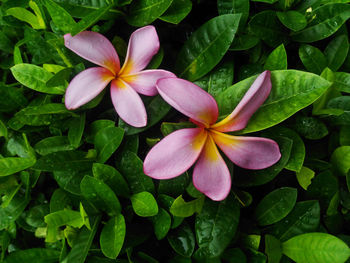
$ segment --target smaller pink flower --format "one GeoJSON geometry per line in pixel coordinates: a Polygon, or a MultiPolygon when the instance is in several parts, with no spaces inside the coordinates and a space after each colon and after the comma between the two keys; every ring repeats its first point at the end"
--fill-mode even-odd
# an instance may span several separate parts
{"type": "Polygon", "coordinates": [[[231,184],[231,176],[226,164],[221,156],[217,147],[235,164],[245,169],[264,169],[276,163],[281,156],[278,144],[271,139],[256,137],[234,136],[223,133],[240,130],[245,128],[250,118],[266,99],[271,91],[270,71],[264,71],[255,81],[231,114],[221,121],[216,123],[218,116],[218,108],[215,99],[201,88],[190,82],[179,78],[168,78],[160,79],[157,83],[157,88],[163,99],[176,109],[190,118],[198,127],[178,130],[168,135],[152,148],[146,157],[144,163],[144,173],[155,179],[169,179],[181,175],[196,162],[193,171],[193,185],[201,192],[213,200],[219,201],[225,199],[230,192],[231,184]]]}
{"type": "Polygon", "coordinates": [[[113,104],[118,115],[127,123],[136,127],[144,127],[147,123],[147,114],[143,103],[138,93],[149,96],[153,96],[159,93],[155,86],[158,79],[166,77],[176,77],[173,73],[163,70],[144,70],[152,58],[159,51],[159,41],[156,30],[153,26],[147,26],[134,31],[130,38],[126,58],[123,66],[121,69],[118,55],[111,42],[101,34],[95,32],[85,31],[78,34],[73,37],[69,33],[64,36],[66,47],[87,60],[100,66],[87,69],[83,71],[73,78],[66,91],[65,98],[65,104],[67,109],[75,109],[85,104],[94,98],[111,82],[110,92],[113,104]]]}

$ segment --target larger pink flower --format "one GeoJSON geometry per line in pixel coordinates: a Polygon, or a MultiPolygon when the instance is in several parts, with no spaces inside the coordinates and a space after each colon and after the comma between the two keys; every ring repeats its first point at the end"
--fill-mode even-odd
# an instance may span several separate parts
{"type": "Polygon", "coordinates": [[[193,172],[193,185],[201,192],[213,200],[224,200],[229,193],[231,186],[231,176],[226,164],[218,151],[217,146],[223,151],[232,162],[241,167],[248,169],[264,169],[276,163],[281,157],[278,144],[274,140],[257,137],[234,136],[223,133],[240,130],[244,128],[253,114],[267,98],[271,89],[270,72],[265,70],[255,81],[231,114],[217,124],[218,110],[217,104],[213,97],[197,86],[185,80],[176,78],[168,78],[160,79],[157,83],[158,90],[163,99],[176,109],[190,118],[198,127],[178,130],[167,136],[151,149],[144,161],[144,173],[155,179],[168,179],[178,176],[187,170],[196,162],[193,172]]]}
{"type": "Polygon", "coordinates": [[[121,69],[118,54],[109,40],[99,33],[86,31],[80,33],[73,37],[69,33],[64,36],[65,42],[65,46],[80,56],[100,66],[87,69],[83,71],[73,78],[66,91],[65,98],[65,104],[68,109],[75,109],[95,98],[111,81],[111,87],[110,91],[113,104],[119,116],[127,123],[136,127],[144,127],[147,123],[147,114],[143,103],[138,93],[149,96],[153,96],[158,93],[155,84],[158,79],[166,77],[176,77],[173,73],[163,70],[144,70],[152,58],[159,51],[159,40],[154,26],[147,26],[134,31],[130,38],[125,63],[121,69]]]}

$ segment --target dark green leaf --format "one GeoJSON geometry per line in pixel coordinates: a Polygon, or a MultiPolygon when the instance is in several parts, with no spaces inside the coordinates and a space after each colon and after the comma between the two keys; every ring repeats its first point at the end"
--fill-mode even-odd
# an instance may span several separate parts
{"type": "Polygon", "coordinates": [[[350,74],[345,72],[336,72],[335,75],[334,85],[333,87],[338,90],[344,92],[350,93],[350,74]]]}
{"type": "Polygon", "coordinates": [[[192,4],[191,0],[173,0],[171,5],[170,6],[166,11],[160,18],[162,20],[169,23],[176,24],[180,23],[190,12],[192,8],[192,4]]]}
{"type": "Polygon", "coordinates": [[[80,117],[71,119],[71,123],[68,132],[68,139],[70,143],[74,148],[78,148],[80,144],[83,135],[85,124],[85,113],[84,113],[80,115],[80,117]]]}
{"type": "Polygon", "coordinates": [[[180,227],[175,230],[171,231],[169,235],[167,236],[168,238],[169,243],[174,250],[179,254],[185,257],[190,257],[192,254],[194,250],[195,244],[195,238],[193,233],[191,229],[188,224],[182,224],[180,227]]]}
{"type": "Polygon", "coordinates": [[[346,35],[340,35],[332,40],[327,46],[324,52],[328,62],[328,66],[331,70],[336,71],[341,67],[345,60],[348,53],[349,47],[348,36],[346,35]]]}
{"type": "Polygon", "coordinates": [[[240,35],[236,37],[235,37],[229,49],[229,50],[233,51],[237,51],[246,50],[250,49],[256,46],[259,42],[260,41],[259,38],[253,35],[240,35]]]}
{"type": "Polygon", "coordinates": [[[67,137],[63,136],[54,136],[52,137],[48,137],[43,139],[34,145],[34,147],[35,151],[41,155],[45,155],[56,152],[61,151],[67,151],[75,149],[70,144],[67,137]]]}
{"type": "Polygon", "coordinates": [[[31,248],[33,249],[19,250],[15,251],[7,256],[5,262],[8,263],[28,262],[47,263],[53,263],[58,261],[59,255],[59,251],[53,249],[45,248],[31,248]]]}
{"type": "Polygon", "coordinates": [[[98,152],[98,154],[97,161],[101,163],[105,163],[111,156],[116,150],[119,146],[122,140],[124,135],[124,131],[122,128],[116,127],[108,127],[100,130],[95,136],[94,141],[95,147],[98,152]]]}
{"type": "Polygon", "coordinates": [[[298,31],[301,30],[306,27],[307,23],[307,21],[304,15],[296,11],[288,11],[286,12],[277,12],[277,16],[283,25],[290,29],[294,31],[298,31]]]}
{"type": "Polygon", "coordinates": [[[45,4],[46,7],[53,21],[58,28],[65,33],[71,33],[73,28],[77,25],[76,24],[74,20],[68,12],[63,8],[62,7],[51,0],[44,0],[45,4]]]}
{"type": "Polygon", "coordinates": [[[0,231],[9,227],[11,223],[15,222],[21,214],[28,204],[30,200],[29,200],[23,196],[18,193],[12,198],[12,199],[8,206],[5,208],[1,208],[0,211],[0,231]]]}
{"type": "Polygon", "coordinates": [[[268,260],[269,263],[279,263],[281,259],[282,255],[282,249],[281,242],[273,236],[271,235],[266,235],[265,238],[265,253],[267,254],[268,260]]]}
{"type": "Polygon", "coordinates": [[[218,0],[217,3],[218,11],[219,15],[230,14],[241,14],[240,25],[244,25],[246,22],[248,18],[249,14],[249,9],[250,7],[249,0],[218,0]]]}
{"type": "Polygon", "coordinates": [[[307,139],[315,140],[320,139],[324,137],[328,134],[328,130],[326,126],[320,119],[312,117],[301,116],[297,116],[295,119],[296,124],[295,122],[294,128],[299,134],[307,139]]]}
{"type": "Polygon", "coordinates": [[[166,237],[167,234],[171,227],[171,217],[168,212],[164,209],[163,208],[159,208],[159,211],[157,215],[151,218],[151,219],[153,223],[155,235],[158,240],[160,240],[166,237]]]}
{"type": "Polygon", "coordinates": [[[331,157],[331,162],[335,171],[340,175],[342,176],[346,176],[348,173],[350,169],[350,146],[340,146],[342,147],[338,147],[333,153],[331,157]]]}
{"type": "Polygon", "coordinates": [[[299,56],[306,69],[311,72],[317,74],[321,74],[321,73],[327,65],[327,60],[323,53],[317,48],[310,45],[304,44],[300,46],[299,51],[299,56]]]}

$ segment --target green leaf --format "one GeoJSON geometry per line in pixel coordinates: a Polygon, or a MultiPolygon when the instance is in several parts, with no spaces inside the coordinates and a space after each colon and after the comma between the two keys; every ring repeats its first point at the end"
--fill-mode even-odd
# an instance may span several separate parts
{"type": "MultiPolygon", "coordinates": [[[[246,133],[261,130],[275,125],[286,119],[301,109],[309,105],[324,93],[330,85],[329,82],[318,76],[310,73],[293,70],[287,70],[285,71],[275,71],[271,73],[272,90],[268,98],[255,114],[251,118],[247,126],[241,133],[246,133]]],[[[230,114],[235,107],[256,78],[255,76],[238,83],[230,87],[220,94],[217,99],[219,107],[219,112],[224,116],[230,114]]]]}
{"type": "Polygon", "coordinates": [[[169,23],[175,24],[179,24],[190,12],[192,8],[192,4],[191,0],[173,0],[171,5],[161,17],[158,17],[162,20],[169,23]]]}
{"type": "Polygon", "coordinates": [[[65,33],[71,33],[73,29],[76,25],[76,23],[69,13],[62,7],[51,0],[44,0],[45,4],[46,7],[53,21],[58,28],[65,33]]]}
{"type": "Polygon", "coordinates": [[[270,53],[265,63],[264,68],[266,70],[286,70],[287,68],[287,54],[283,44],[282,44],[279,46],[270,53]]]}
{"type": "Polygon", "coordinates": [[[240,18],[240,15],[232,14],[217,16],[207,22],[194,32],[186,42],[178,54],[175,68],[178,73],[179,77],[193,81],[201,77],[210,71],[214,67],[215,67],[229,48],[237,30],[240,18]]]}
{"type": "Polygon", "coordinates": [[[317,48],[310,45],[304,44],[300,46],[299,51],[299,56],[303,64],[307,70],[313,73],[317,74],[321,74],[324,69],[326,68],[327,64],[327,60],[323,53],[317,48]]]}
{"type": "Polygon", "coordinates": [[[85,159],[86,153],[78,151],[62,151],[60,152],[56,152],[48,154],[38,159],[35,165],[32,169],[36,170],[45,171],[66,171],[68,172],[89,170],[91,169],[92,161],[86,158],[85,159]]]}
{"type": "Polygon", "coordinates": [[[292,237],[305,233],[316,231],[318,229],[320,221],[320,206],[318,201],[314,200],[307,201],[297,202],[293,210],[283,219],[277,223],[273,225],[271,233],[282,241],[285,241],[292,237]]]}
{"type": "Polygon", "coordinates": [[[37,16],[36,16],[31,12],[21,7],[14,7],[6,10],[7,15],[11,15],[16,18],[24,22],[26,22],[30,24],[33,29],[42,29],[46,28],[39,24],[39,22],[37,16]]]}
{"type": "Polygon", "coordinates": [[[299,183],[300,186],[305,190],[307,190],[308,186],[311,184],[311,180],[314,178],[315,174],[316,173],[312,170],[304,166],[303,166],[300,171],[296,173],[297,179],[299,183]]]}
{"type": "Polygon", "coordinates": [[[0,137],[5,137],[7,140],[8,135],[8,131],[7,128],[4,123],[0,120],[0,137]]]}
{"type": "Polygon", "coordinates": [[[101,163],[105,163],[117,149],[122,141],[124,135],[124,131],[122,128],[116,127],[107,127],[102,129],[95,135],[94,142],[95,147],[98,152],[98,154],[97,161],[101,163]]]}
{"type": "Polygon", "coordinates": [[[246,22],[248,18],[249,14],[249,9],[250,7],[249,0],[218,0],[217,3],[218,11],[219,15],[230,14],[241,14],[240,25],[244,25],[246,22]]]}
{"type": "Polygon", "coordinates": [[[5,208],[1,207],[0,212],[0,230],[2,230],[8,228],[11,224],[17,220],[24,210],[28,204],[30,200],[26,198],[18,193],[12,198],[12,199],[10,203],[5,208]]]}
{"type": "Polygon", "coordinates": [[[59,188],[53,192],[53,193],[50,200],[50,211],[51,213],[61,210],[63,210],[67,205],[68,207],[71,201],[67,193],[63,190],[59,188]]]}
{"type": "Polygon", "coordinates": [[[313,19],[306,28],[300,31],[293,34],[292,35],[294,41],[310,43],[310,42],[314,42],[328,37],[337,31],[350,17],[350,6],[347,4],[337,3],[329,4],[323,5],[313,10],[310,15],[313,19]]]}
{"type": "Polygon", "coordinates": [[[226,248],[235,234],[239,220],[240,214],[239,206],[235,200],[230,196],[221,202],[214,202],[206,199],[201,213],[196,216],[195,225],[196,238],[199,248],[195,253],[195,257],[199,259],[208,258],[212,258],[220,255],[226,248]]]}
{"type": "Polygon", "coordinates": [[[155,216],[158,212],[158,206],[156,201],[152,194],[148,192],[141,192],[131,196],[130,201],[131,199],[133,209],[134,211],[138,216],[145,217],[155,216]]]}
{"type": "Polygon", "coordinates": [[[340,91],[350,93],[350,73],[344,72],[335,72],[335,78],[333,86],[336,89],[340,91]]]}
{"type": "Polygon", "coordinates": [[[105,164],[95,163],[94,163],[92,168],[93,176],[100,180],[101,180],[111,188],[117,196],[122,196],[126,198],[130,198],[130,191],[129,187],[127,183],[121,174],[113,167],[105,164]]]}
{"type": "Polygon", "coordinates": [[[350,146],[342,146],[337,148],[336,148],[331,157],[331,162],[335,171],[340,175],[342,176],[346,176],[348,173],[350,169],[350,146]]]}
{"type": "Polygon", "coordinates": [[[62,171],[55,171],[53,172],[53,176],[56,181],[61,188],[70,193],[77,195],[81,195],[80,188],[80,183],[84,176],[90,174],[89,171],[79,171],[79,169],[75,169],[75,170],[68,171],[68,172],[64,170],[62,171]]]}
{"type": "Polygon", "coordinates": [[[72,28],[71,32],[72,36],[73,36],[87,29],[91,26],[98,22],[101,18],[103,16],[110,10],[111,6],[109,4],[108,6],[102,7],[92,12],[86,16],[85,16],[72,28]]]}
{"type": "Polygon", "coordinates": [[[195,213],[200,213],[203,207],[205,199],[204,196],[201,197],[197,199],[187,202],[182,198],[181,194],[178,198],[176,198],[170,208],[170,213],[175,216],[182,217],[189,217],[193,215],[195,213]]]}
{"type": "Polygon", "coordinates": [[[115,122],[114,121],[101,119],[102,120],[97,120],[93,122],[92,122],[87,131],[87,136],[86,141],[89,143],[93,144],[94,139],[96,135],[101,129],[109,127],[113,127],[115,126],[115,122]]]}
{"type": "Polygon", "coordinates": [[[12,53],[13,51],[13,46],[14,46],[11,41],[6,35],[4,32],[0,31],[0,50],[1,50],[8,53],[12,53]]]}
{"type": "Polygon", "coordinates": [[[75,149],[73,148],[75,147],[71,146],[69,142],[67,137],[63,136],[55,136],[51,137],[48,137],[43,139],[34,145],[34,147],[35,151],[41,155],[45,155],[56,152],[61,151],[67,151],[75,149]]]}
{"type": "Polygon", "coordinates": [[[146,191],[147,192],[154,193],[154,186],[153,182],[151,178],[144,174],[143,169],[143,163],[140,159],[134,152],[126,151],[123,155],[121,159],[120,163],[118,163],[118,169],[127,180],[131,190],[133,193],[137,193],[146,191]]]}
{"type": "Polygon", "coordinates": [[[159,181],[158,190],[158,194],[165,194],[169,195],[173,197],[176,197],[182,194],[185,190],[188,185],[189,181],[189,177],[186,171],[184,174],[168,180],[161,180],[159,181]]]}
{"type": "Polygon", "coordinates": [[[36,159],[31,157],[27,158],[13,157],[8,157],[4,158],[0,158],[0,177],[3,176],[7,176],[18,172],[26,169],[33,166],[36,162],[36,159]]]}
{"type": "Polygon", "coordinates": [[[30,64],[22,63],[24,64],[18,64],[12,67],[11,71],[15,79],[19,82],[25,86],[29,88],[43,93],[54,94],[64,94],[65,90],[63,86],[51,87],[46,87],[46,83],[53,75],[49,72],[38,66],[30,64]]]}
{"type": "Polygon", "coordinates": [[[268,45],[272,47],[276,47],[282,43],[286,43],[286,36],[283,31],[283,27],[279,21],[277,17],[276,12],[272,11],[264,11],[259,13],[252,17],[248,24],[248,28],[251,33],[255,35],[262,40],[268,45]]]}
{"type": "Polygon", "coordinates": [[[261,2],[265,3],[272,4],[278,1],[279,0],[251,0],[254,2],[261,2]]]}
{"type": "Polygon", "coordinates": [[[282,187],[271,192],[264,197],[258,204],[255,210],[255,217],[259,224],[259,225],[263,226],[272,224],[278,222],[290,213],[295,205],[297,197],[297,189],[288,187],[282,187]]]}
{"type": "Polygon", "coordinates": [[[304,15],[296,11],[289,11],[285,12],[277,12],[277,16],[281,23],[285,26],[293,31],[297,31],[301,30],[307,26],[307,21],[304,15]]]}
{"type": "Polygon", "coordinates": [[[84,263],[87,256],[95,235],[100,222],[100,217],[96,217],[94,221],[90,230],[84,227],[81,229],[77,237],[74,241],[73,247],[67,256],[64,262],[69,263],[84,263]]]}
{"type": "Polygon", "coordinates": [[[295,119],[295,123],[294,128],[299,134],[307,139],[313,140],[317,140],[322,138],[326,136],[328,134],[328,130],[327,127],[320,119],[312,117],[302,116],[297,116],[295,119]]]}
{"type": "Polygon", "coordinates": [[[102,181],[90,176],[85,176],[82,180],[80,184],[80,188],[81,192],[85,199],[86,199],[91,203],[98,209],[106,212],[110,216],[114,216],[120,213],[121,209],[121,206],[118,199],[110,187],[103,183],[102,181]]]}
{"type": "Polygon", "coordinates": [[[343,263],[349,258],[350,254],[350,249],[343,241],[336,237],[326,233],[308,233],[302,235],[296,236],[290,239],[282,244],[283,253],[292,259],[297,262],[321,263],[343,263]]]}
{"type": "Polygon", "coordinates": [[[18,250],[13,252],[9,254],[4,262],[8,263],[29,262],[27,263],[33,262],[44,263],[53,263],[58,261],[60,253],[56,250],[47,248],[30,248],[32,249],[18,250]]]}
{"type": "Polygon", "coordinates": [[[269,263],[279,263],[281,259],[282,255],[282,249],[281,242],[273,236],[271,235],[265,235],[265,254],[267,254],[268,260],[269,263]]]}
{"type": "Polygon", "coordinates": [[[349,46],[348,37],[347,35],[340,35],[332,40],[327,46],[324,51],[326,57],[328,62],[328,66],[331,70],[336,71],[341,67],[345,60],[349,50],[349,46]]]}
{"type": "Polygon", "coordinates": [[[260,39],[257,37],[253,35],[240,35],[236,37],[235,37],[229,49],[231,51],[239,51],[246,50],[250,49],[254,47],[259,43],[260,39]]]}
{"type": "Polygon", "coordinates": [[[71,123],[68,132],[68,139],[70,143],[74,148],[78,148],[80,144],[80,142],[82,138],[85,125],[85,113],[84,113],[80,115],[80,117],[71,119],[71,123]]]}
{"type": "MultiPolygon", "coordinates": [[[[67,81],[70,77],[72,70],[72,68],[64,68],[57,72],[46,82],[46,86],[49,87],[54,87],[62,85],[63,86],[67,86],[67,81]]],[[[45,66],[44,69],[46,70],[45,66]]]]}
{"type": "Polygon", "coordinates": [[[102,252],[106,257],[113,259],[115,259],[118,255],[123,245],[126,232],[126,228],[124,216],[120,214],[113,217],[111,218],[103,228],[101,232],[100,239],[100,244],[102,252]]]}
{"type": "Polygon", "coordinates": [[[193,233],[191,229],[188,224],[185,223],[176,229],[170,232],[167,237],[168,241],[171,246],[176,252],[178,254],[185,257],[190,257],[192,254],[194,250],[195,244],[195,238],[193,233]]]}
{"type": "Polygon", "coordinates": [[[154,228],[155,235],[158,240],[160,240],[166,237],[169,230],[170,230],[171,226],[171,217],[168,212],[164,209],[163,208],[159,208],[159,210],[158,214],[151,218],[154,228]]]}
{"type": "Polygon", "coordinates": [[[130,25],[139,27],[147,25],[151,23],[158,18],[169,8],[172,3],[172,0],[134,0],[130,6],[130,11],[128,16],[127,17],[127,21],[130,25]]]}

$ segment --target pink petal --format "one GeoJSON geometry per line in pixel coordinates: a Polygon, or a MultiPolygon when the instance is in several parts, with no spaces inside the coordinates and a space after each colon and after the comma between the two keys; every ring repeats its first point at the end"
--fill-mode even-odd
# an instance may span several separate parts
{"type": "Polygon", "coordinates": [[[242,99],[231,114],[221,121],[212,126],[215,130],[223,132],[227,132],[240,130],[245,128],[248,122],[251,117],[269,96],[271,89],[270,71],[265,71],[259,75],[242,99]]]}
{"type": "Polygon", "coordinates": [[[281,155],[278,144],[274,141],[270,139],[257,137],[233,136],[217,132],[213,132],[212,130],[211,134],[214,140],[219,147],[227,156],[232,162],[239,166],[243,168],[255,170],[256,169],[263,169],[269,167],[274,164],[280,159],[281,155]]]}
{"type": "Polygon", "coordinates": [[[207,137],[207,132],[201,128],[188,128],[175,131],[164,138],[150,150],[144,161],[144,173],[149,176],[156,179],[169,179],[180,175],[190,168],[197,159],[202,149],[207,137]]]}
{"type": "Polygon", "coordinates": [[[72,79],[66,90],[65,97],[65,104],[67,109],[75,109],[85,104],[97,96],[108,84],[114,77],[112,73],[107,69],[100,67],[94,67],[85,70],[81,72],[72,79]]]}
{"type": "Polygon", "coordinates": [[[128,84],[123,81],[119,79],[114,79],[111,84],[111,95],[112,101],[116,111],[120,117],[124,121],[130,125],[136,127],[144,127],[147,123],[147,115],[146,110],[142,101],[140,97],[135,90],[131,88],[128,84]]]}
{"type": "Polygon", "coordinates": [[[122,79],[126,82],[139,93],[144,95],[151,96],[158,94],[158,92],[156,88],[156,83],[158,79],[168,77],[177,77],[172,73],[168,71],[162,70],[145,70],[137,73],[125,76],[123,74],[122,79]]]}
{"type": "Polygon", "coordinates": [[[208,136],[208,138],[200,156],[194,168],[193,175],[193,183],[196,188],[210,198],[215,201],[220,201],[226,198],[230,191],[231,185],[231,178],[230,173],[225,162],[221,156],[211,136],[208,136]]]}
{"type": "Polygon", "coordinates": [[[64,35],[65,42],[65,46],[80,56],[89,61],[98,65],[106,68],[110,70],[114,75],[118,72],[120,68],[119,58],[115,49],[110,41],[105,37],[97,32],[83,31],[73,37],[69,34],[64,35]]]}
{"type": "Polygon", "coordinates": [[[120,75],[126,75],[138,72],[144,69],[148,64],[154,55],[157,54],[160,45],[157,33],[153,26],[146,26],[134,31],[130,37],[126,58],[125,62],[120,72],[120,75]]]}
{"type": "Polygon", "coordinates": [[[218,108],[215,99],[209,94],[196,85],[188,81],[182,79],[176,78],[166,78],[160,79],[157,83],[157,88],[159,93],[163,98],[166,101],[173,107],[185,115],[207,127],[216,121],[218,116],[218,108]]]}

